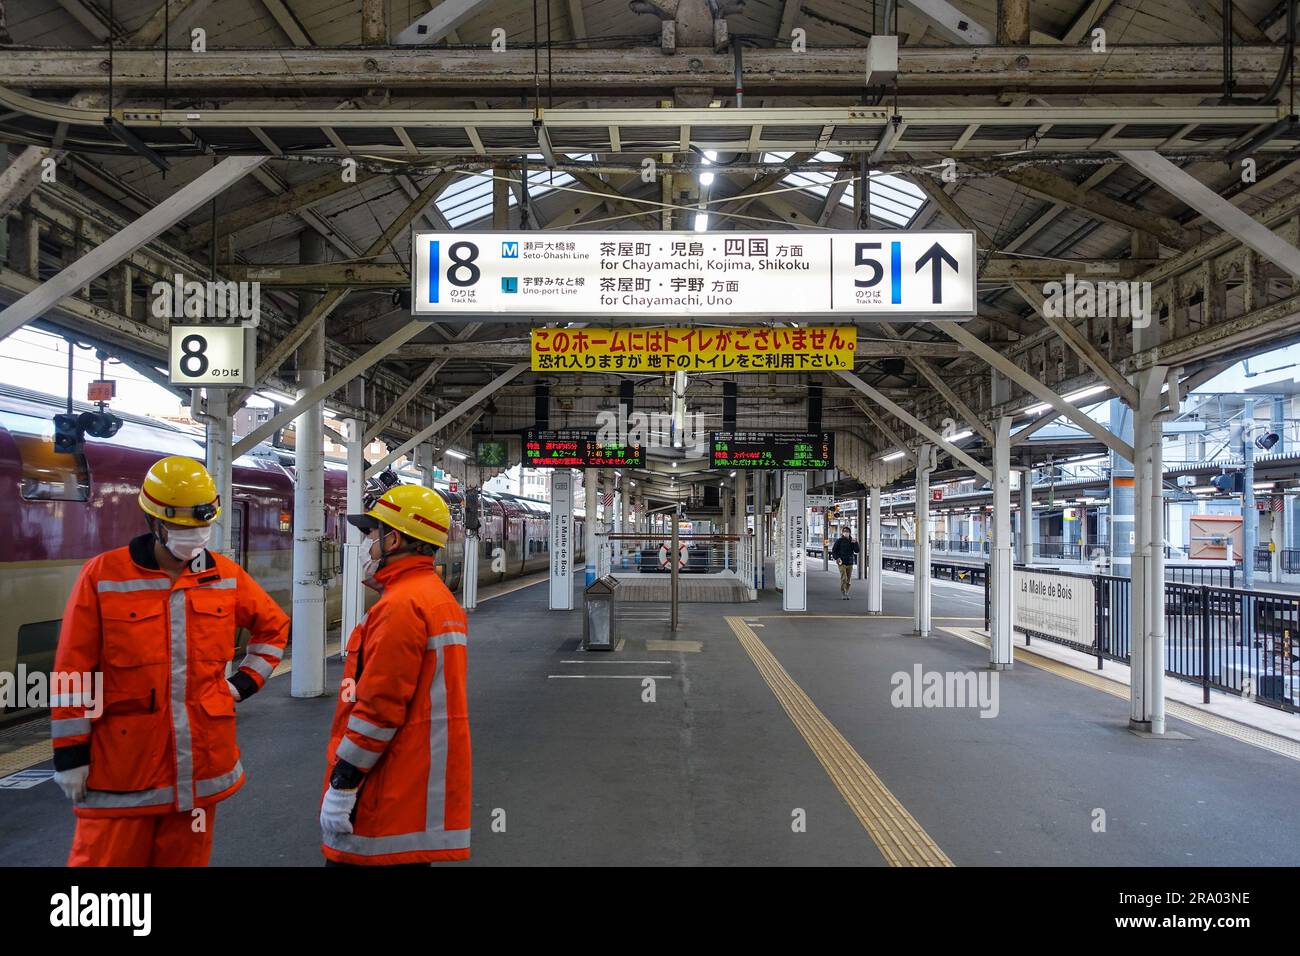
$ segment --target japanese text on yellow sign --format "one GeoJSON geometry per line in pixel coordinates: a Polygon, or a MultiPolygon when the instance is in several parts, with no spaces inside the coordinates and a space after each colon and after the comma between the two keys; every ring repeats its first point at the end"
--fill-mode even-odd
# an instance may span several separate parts
{"type": "Polygon", "coordinates": [[[647,372],[670,371],[707,372],[852,370],[856,343],[856,327],[850,326],[796,328],[614,328],[534,329],[531,336],[531,368],[535,371],[638,371],[647,372]]]}

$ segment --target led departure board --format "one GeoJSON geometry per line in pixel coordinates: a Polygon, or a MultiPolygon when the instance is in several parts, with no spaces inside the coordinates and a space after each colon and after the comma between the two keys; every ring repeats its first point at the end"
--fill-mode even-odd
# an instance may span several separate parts
{"type": "Polygon", "coordinates": [[[834,468],[834,436],[832,432],[712,432],[711,438],[710,468],[721,469],[819,470],[834,468]]]}
{"type": "Polygon", "coordinates": [[[579,468],[639,468],[644,466],[643,453],[640,444],[601,441],[596,433],[572,430],[546,431],[529,430],[525,435],[523,467],[579,468]]]}

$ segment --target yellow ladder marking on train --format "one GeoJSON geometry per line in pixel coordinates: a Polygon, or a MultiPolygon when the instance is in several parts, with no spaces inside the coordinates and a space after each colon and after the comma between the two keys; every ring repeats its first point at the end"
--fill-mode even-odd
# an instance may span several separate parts
{"type": "Polygon", "coordinates": [[[726,621],[785,711],[819,760],[846,802],[891,866],[953,866],[952,862],[916,820],[908,812],[857,752],[791,677],[741,617],[727,616],[726,621]]]}
{"type": "MultiPolygon", "coordinates": [[[[1300,762],[1300,742],[1193,707],[1178,701],[1166,698],[1165,706],[1166,714],[1203,728],[1300,762]]],[[[1096,673],[1080,669],[1022,647],[1016,647],[1014,651],[1016,659],[1069,680],[1126,700],[1129,696],[1129,684],[1096,673]]],[[[988,639],[970,628],[943,628],[959,638],[984,647],[988,647],[988,639]]]]}

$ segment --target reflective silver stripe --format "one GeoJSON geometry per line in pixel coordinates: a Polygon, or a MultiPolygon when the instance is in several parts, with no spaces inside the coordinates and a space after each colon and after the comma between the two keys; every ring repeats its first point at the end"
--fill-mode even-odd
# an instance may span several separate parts
{"type": "Polygon", "coordinates": [[[426,650],[439,650],[448,645],[467,645],[467,636],[464,632],[448,631],[428,638],[426,650]]]}
{"type": "MultiPolygon", "coordinates": [[[[360,856],[376,856],[406,852],[466,849],[470,847],[471,829],[445,830],[446,799],[446,771],[448,755],[448,730],[444,658],[440,654],[430,690],[431,721],[430,736],[430,768],[427,791],[425,831],[381,837],[371,837],[322,831],[323,844],[333,849],[360,856]]],[[[450,644],[466,645],[466,634],[459,632],[447,632],[430,638],[428,647],[435,650],[450,644]]]]}
{"type": "Polygon", "coordinates": [[[341,740],[336,753],[336,757],[363,769],[371,769],[383,753],[368,750],[360,747],[345,737],[341,740]]]}
{"type": "Polygon", "coordinates": [[[274,645],[259,643],[254,643],[247,646],[247,652],[251,654],[258,654],[272,657],[277,662],[283,657],[283,649],[274,645]]]}
{"type": "Polygon", "coordinates": [[[121,793],[91,790],[87,790],[84,800],[76,802],[77,807],[96,809],[101,808],[130,808],[172,804],[175,794],[171,787],[152,790],[121,793]]]}
{"type": "Polygon", "coordinates": [[[239,663],[238,669],[250,669],[267,680],[274,672],[274,665],[269,664],[261,658],[253,655],[248,655],[239,663]]]}
{"type": "Polygon", "coordinates": [[[347,727],[351,730],[378,741],[390,742],[397,732],[397,728],[383,728],[373,724],[353,714],[349,719],[347,727]]]}
{"type": "Polygon", "coordinates": [[[370,837],[322,831],[322,842],[332,849],[361,856],[375,856],[405,852],[466,849],[470,847],[470,829],[446,831],[441,829],[437,831],[413,833],[382,837],[370,837]]]}
{"type": "Polygon", "coordinates": [[[210,589],[233,589],[237,588],[237,579],[233,578],[224,578],[216,582],[206,584],[196,585],[197,588],[210,589]]]}
{"type": "Polygon", "coordinates": [[[51,720],[51,737],[55,739],[80,735],[89,733],[91,729],[91,720],[85,717],[56,720],[51,720]]]}
{"type": "Polygon", "coordinates": [[[97,592],[101,593],[108,592],[129,592],[145,590],[169,590],[173,583],[167,578],[148,578],[117,581],[97,581],[97,592]]]}
{"type": "Polygon", "coordinates": [[[237,760],[235,767],[229,772],[218,777],[198,780],[195,785],[196,796],[201,798],[214,795],[228,789],[236,783],[244,775],[244,769],[241,762],[237,760]]]}
{"type": "Polygon", "coordinates": [[[176,765],[177,810],[183,812],[193,808],[193,765],[191,732],[186,701],[188,656],[187,643],[187,605],[185,589],[173,591],[169,601],[171,648],[171,667],[170,698],[176,765]]]}
{"type": "Polygon", "coordinates": [[[69,707],[83,707],[88,706],[85,702],[85,696],[81,694],[66,694],[64,695],[55,695],[51,698],[50,705],[51,708],[69,707]]]}

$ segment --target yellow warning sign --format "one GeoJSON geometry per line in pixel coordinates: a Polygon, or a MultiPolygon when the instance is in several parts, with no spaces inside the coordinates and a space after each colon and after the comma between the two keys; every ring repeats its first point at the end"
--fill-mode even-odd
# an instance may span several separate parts
{"type": "Polygon", "coordinates": [[[542,328],[531,331],[531,367],[533,371],[648,372],[673,371],[708,372],[852,370],[856,345],[856,328],[850,325],[800,328],[542,328]]]}

